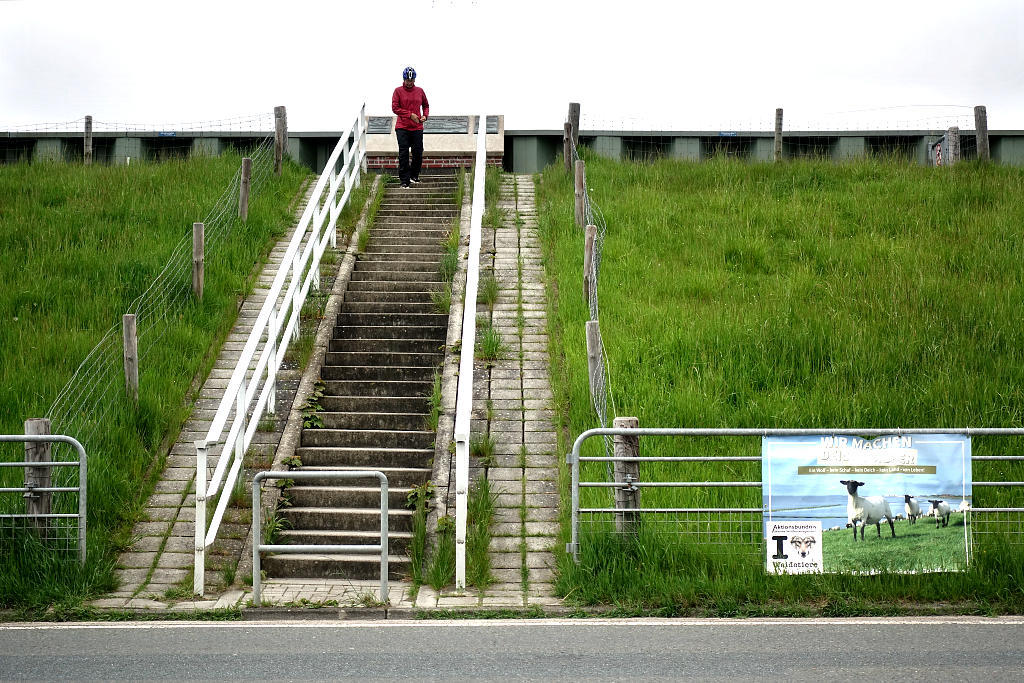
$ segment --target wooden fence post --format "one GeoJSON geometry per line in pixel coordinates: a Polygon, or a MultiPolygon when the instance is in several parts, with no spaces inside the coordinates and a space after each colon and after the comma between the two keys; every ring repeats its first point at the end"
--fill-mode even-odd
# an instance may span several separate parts
{"type": "Polygon", "coordinates": [[[83,146],[83,161],[86,166],[91,165],[93,160],[93,118],[90,114],[85,117],[85,122],[83,146]]]}
{"type": "MultiPolygon", "coordinates": [[[[52,493],[46,492],[33,492],[25,493],[26,514],[30,515],[29,524],[45,539],[50,520],[42,516],[51,514],[52,493]]],[[[51,484],[51,467],[25,467],[24,482],[26,488],[49,488],[51,484]]],[[[52,443],[37,442],[25,444],[25,462],[51,462],[52,443]]],[[[46,418],[31,418],[24,422],[24,434],[29,435],[51,435],[51,421],[46,418]]]]}
{"type": "Polygon", "coordinates": [[[944,163],[951,165],[960,161],[961,154],[959,128],[955,126],[947,130],[946,141],[948,156],[948,160],[944,163]]]}
{"type": "Polygon", "coordinates": [[[128,393],[136,405],[138,404],[139,390],[138,361],[138,348],[136,318],[136,314],[124,314],[123,321],[124,365],[126,388],[128,393]]]}
{"type": "Polygon", "coordinates": [[[570,103],[569,106],[568,120],[572,127],[572,138],[574,147],[578,147],[580,120],[580,103],[570,103]]]}
{"type": "Polygon", "coordinates": [[[583,273],[583,288],[584,300],[589,305],[592,300],[596,295],[596,286],[594,268],[597,227],[593,225],[587,225],[585,229],[585,243],[583,273]]]}
{"type": "Polygon", "coordinates": [[[252,159],[248,157],[242,158],[239,201],[238,214],[243,222],[247,221],[251,181],[252,159]]]}
{"type": "Polygon", "coordinates": [[[985,106],[977,106],[974,108],[976,129],[977,151],[978,159],[984,162],[990,160],[990,152],[987,122],[987,111],[985,106]]]}
{"type": "Polygon", "coordinates": [[[774,162],[780,162],[782,158],[782,139],[783,117],[783,108],[777,108],[775,114],[774,154],[774,162]]]}
{"type": "MultiPolygon", "coordinates": [[[[640,517],[638,512],[625,512],[640,508],[640,489],[632,484],[639,481],[639,462],[615,460],[613,465],[614,482],[623,486],[615,489],[615,506],[617,510],[615,514],[616,533],[636,533],[639,525],[640,517]]],[[[616,458],[639,456],[639,436],[614,435],[613,440],[613,453],[616,458]]],[[[613,428],[635,429],[639,427],[638,417],[618,417],[613,420],[613,428]]]]}
{"type": "Polygon", "coordinates": [[[596,319],[585,322],[589,383],[592,402],[604,384],[603,375],[603,351],[599,323],[596,319]]]}
{"type": "Polygon", "coordinates": [[[193,225],[193,237],[192,284],[193,293],[200,302],[203,298],[204,284],[205,232],[204,223],[196,221],[193,225]]]}
{"type": "Polygon", "coordinates": [[[585,163],[582,159],[575,162],[575,188],[574,192],[575,202],[575,221],[577,226],[581,228],[585,227],[586,218],[585,174],[585,163]]]}
{"type": "Polygon", "coordinates": [[[275,115],[275,137],[274,152],[275,156],[274,167],[274,174],[279,177],[282,171],[284,149],[287,141],[287,127],[286,110],[285,106],[277,106],[274,111],[275,115]]]}
{"type": "Polygon", "coordinates": [[[566,173],[571,172],[573,161],[573,148],[571,143],[572,137],[572,124],[567,122],[564,124],[563,141],[563,151],[566,173]]]}

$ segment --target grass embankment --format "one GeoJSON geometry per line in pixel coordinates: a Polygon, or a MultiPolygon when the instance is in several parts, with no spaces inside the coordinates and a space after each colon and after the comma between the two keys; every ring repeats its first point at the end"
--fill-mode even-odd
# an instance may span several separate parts
{"type": "MultiPolygon", "coordinates": [[[[938,169],[874,160],[844,164],[806,162],[775,165],[733,162],[626,164],[587,158],[587,183],[608,224],[599,283],[601,327],[616,415],[635,416],[646,427],[1020,427],[1024,417],[1024,329],[1018,323],[1024,289],[1022,248],[1024,173],[1021,169],[967,164],[938,169]]],[[[715,556],[652,520],[634,544],[585,525],[580,566],[562,558],[559,591],[582,604],[613,603],[635,608],[717,613],[862,612],[906,602],[950,601],[1007,610],[1024,609],[1024,556],[988,540],[966,574],[766,577],[760,549],[748,539],[733,552],[715,556]]],[[[540,223],[550,285],[549,313],[556,401],[564,434],[559,452],[567,452],[576,434],[597,425],[588,391],[584,324],[589,315],[581,295],[583,234],[573,226],[572,179],[557,164],[544,171],[539,184],[540,223]]],[[[642,506],[762,506],[760,489],[643,489],[642,506]]],[[[641,480],[760,480],[760,465],[755,462],[699,465],[641,464],[641,480]]],[[[760,455],[760,439],[648,439],[641,441],[644,455],[760,455]]],[[[1020,481],[1024,472],[1017,464],[974,462],[974,480],[1020,481]]],[[[974,454],[1022,452],[1020,440],[974,437],[974,454]]],[[[1021,498],[1000,490],[976,488],[974,506],[1021,505],[1021,498]]],[[[583,489],[581,505],[608,506],[612,497],[607,490],[583,489]]],[[[585,479],[605,479],[602,471],[585,470],[585,479]]],[[[601,442],[592,439],[584,450],[597,455],[601,442]]]]}
{"type": "MultiPolygon", "coordinates": [[[[240,156],[231,152],[220,157],[127,166],[44,164],[0,166],[0,280],[6,284],[0,291],[0,433],[22,433],[25,418],[42,417],[95,344],[160,274],[175,247],[216,204],[240,165],[240,156]]],[[[70,605],[113,587],[112,571],[117,552],[128,544],[130,532],[163,461],[160,445],[177,433],[190,408],[184,400],[195,375],[207,373],[212,362],[211,345],[224,337],[236,317],[239,298],[248,291],[271,246],[293,223],[291,206],[306,170],[288,162],[281,179],[271,176],[251,199],[247,224],[232,218],[233,225],[223,242],[207,252],[204,298],[200,304],[188,297],[170,297],[183,303],[161,312],[168,320],[167,330],[140,363],[140,398],[138,408],[130,407],[120,391],[117,406],[88,406],[91,415],[108,414],[94,442],[85,444],[89,457],[88,518],[88,565],[83,569],[45,554],[0,551],[0,606],[70,605]]],[[[21,470],[7,470],[7,485],[20,485],[21,470]]],[[[21,460],[21,452],[5,450],[4,460],[21,460]]],[[[188,293],[191,281],[175,283],[188,293]]]]}

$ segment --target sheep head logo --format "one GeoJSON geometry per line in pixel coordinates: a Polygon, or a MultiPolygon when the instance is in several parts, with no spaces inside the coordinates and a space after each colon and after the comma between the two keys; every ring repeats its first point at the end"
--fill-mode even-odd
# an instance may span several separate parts
{"type": "Polygon", "coordinates": [[[815,538],[812,536],[798,537],[800,536],[794,536],[789,539],[790,544],[802,558],[806,558],[811,551],[815,543],[815,538]]]}

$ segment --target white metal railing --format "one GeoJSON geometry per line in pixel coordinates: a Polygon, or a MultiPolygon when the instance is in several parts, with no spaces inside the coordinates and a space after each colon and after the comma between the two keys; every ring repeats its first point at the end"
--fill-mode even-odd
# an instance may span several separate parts
{"type": "Polygon", "coordinates": [[[456,452],[456,588],[465,589],[465,562],[469,467],[469,451],[475,346],[476,306],[479,277],[479,262],[481,243],[481,227],[485,201],[486,157],[486,114],[478,117],[477,144],[472,201],[470,236],[463,316],[461,351],[454,432],[456,452]]]}
{"type": "Polygon", "coordinates": [[[214,542],[249,445],[263,413],[273,414],[275,410],[276,375],[289,344],[298,337],[301,311],[310,287],[319,290],[319,263],[328,245],[336,246],[336,224],[342,209],[366,168],[366,113],[364,104],[351,128],[341,136],[316,184],[230,379],[206,437],[195,442],[197,458],[195,532],[194,593],[204,595],[205,549],[214,542]],[[223,445],[212,475],[207,482],[210,451],[218,444],[223,445]],[[207,500],[216,500],[215,512],[207,529],[207,500]]]}

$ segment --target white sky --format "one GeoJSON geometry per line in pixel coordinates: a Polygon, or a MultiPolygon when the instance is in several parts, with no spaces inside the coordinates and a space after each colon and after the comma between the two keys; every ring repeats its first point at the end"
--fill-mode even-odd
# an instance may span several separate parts
{"type": "Polygon", "coordinates": [[[534,0],[389,0],[349,2],[199,2],[0,0],[0,128],[73,120],[91,113],[97,121],[166,124],[272,112],[274,105],[286,104],[291,131],[347,129],[364,99],[370,114],[390,114],[390,96],[405,65],[415,66],[435,114],[502,113],[508,129],[560,129],[570,100],[582,103],[583,128],[710,130],[772,129],[775,107],[786,109],[786,128],[830,129],[875,124],[881,127],[973,127],[973,104],[987,105],[990,130],[1024,129],[1024,0],[861,0],[857,2],[736,0],[695,3],[636,0],[625,2],[534,0]]]}

